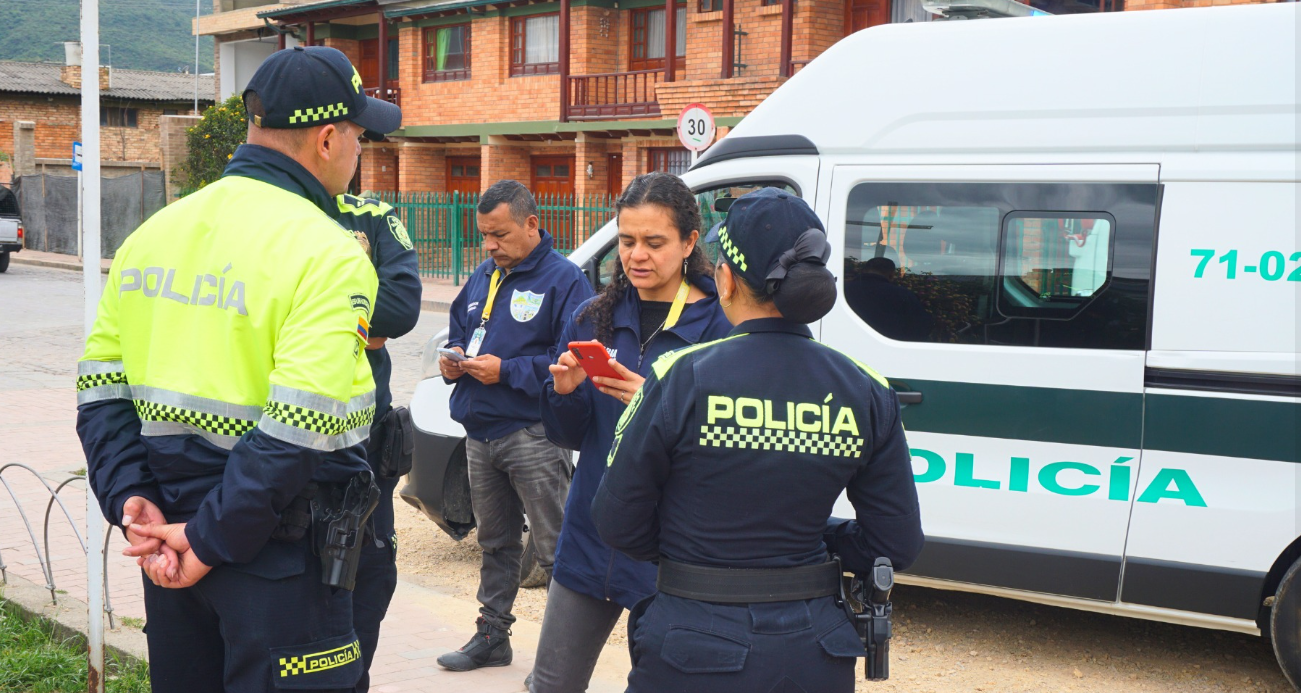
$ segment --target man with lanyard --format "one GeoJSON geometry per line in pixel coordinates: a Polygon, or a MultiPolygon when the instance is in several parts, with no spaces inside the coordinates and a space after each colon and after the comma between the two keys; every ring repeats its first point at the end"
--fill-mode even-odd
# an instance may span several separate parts
{"type": "MultiPolygon", "coordinates": [[[[362,558],[353,595],[354,625],[360,642],[365,669],[356,690],[363,693],[369,689],[369,669],[378,644],[380,624],[388,609],[397,581],[393,497],[399,478],[410,470],[412,435],[409,411],[404,407],[393,408],[390,384],[392,365],[385,341],[398,338],[413,330],[420,316],[422,286],[419,274],[419,260],[404,225],[390,204],[343,193],[337,197],[336,219],[345,228],[352,231],[375,267],[379,284],[365,352],[375,380],[376,408],[367,450],[368,460],[380,489],[380,499],[372,518],[373,535],[363,543],[362,558]]],[[[367,131],[364,136],[371,141],[384,141],[383,135],[367,131]]]]}
{"type": "Polygon", "coordinates": [[[537,404],[565,321],[593,292],[582,270],[553,249],[553,237],[539,228],[536,201],[521,183],[505,179],[482,193],[476,222],[489,258],[474,271],[451,306],[448,347],[465,358],[440,358],[440,368],[445,380],[456,385],[450,401],[452,418],[466,426],[466,452],[478,541],[483,551],[478,599],[482,605],[474,636],[462,649],[440,656],[437,663],[450,670],[466,671],[485,666],[506,666],[513,660],[508,636],[515,617],[510,613],[519,588],[524,518],[521,509],[526,513],[539,565],[550,575],[572,469],[572,454],[547,440],[537,404]]]}
{"type": "Polygon", "coordinates": [[[274,53],[255,72],[243,96],[249,116],[248,143],[237,150],[222,179],[158,212],[131,235],[117,254],[78,371],[78,430],[88,462],[88,479],[108,520],[123,527],[144,571],[152,690],[158,693],[268,692],[276,690],[352,691],[362,672],[359,643],[353,627],[350,573],[358,565],[360,544],[336,538],[345,524],[357,529],[367,522],[377,494],[364,450],[375,403],[370,366],[362,355],[377,287],[376,273],[354,238],[329,216],[356,168],[362,131],[389,132],[400,127],[400,110],[363,94],[361,79],[343,54],[333,48],[299,47],[274,53]]]}

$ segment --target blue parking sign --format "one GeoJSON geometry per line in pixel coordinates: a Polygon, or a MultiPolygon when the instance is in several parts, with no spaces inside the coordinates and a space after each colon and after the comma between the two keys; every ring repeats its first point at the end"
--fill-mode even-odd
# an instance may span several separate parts
{"type": "Polygon", "coordinates": [[[83,171],[83,166],[82,143],[74,141],[72,149],[72,161],[71,168],[76,171],[83,171]]]}

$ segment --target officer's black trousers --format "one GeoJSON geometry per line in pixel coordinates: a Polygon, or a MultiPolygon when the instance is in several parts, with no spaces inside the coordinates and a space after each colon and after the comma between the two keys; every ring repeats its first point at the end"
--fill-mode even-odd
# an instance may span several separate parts
{"type": "Polygon", "coordinates": [[[292,544],[273,541],[249,564],[218,566],[189,589],[163,589],[144,579],[151,681],[153,693],[258,693],[285,690],[352,693],[362,671],[360,645],[353,630],[352,593],[322,585],[320,563],[304,540],[292,544]]]}
{"type": "Polygon", "coordinates": [[[800,601],[763,604],[715,604],[680,598],[660,593],[636,605],[628,622],[632,666],[627,693],[853,693],[855,665],[866,651],[844,613],[830,597],[800,601]]]}
{"type": "Polygon", "coordinates": [[[358,693],[366,693],[369,689],[369,672],[379,641],[380,624],[386,614],[397,583],[396,542],[394,535],[394,517],[393,494],[400,479],[376,479],[381,491],[381,500],[372,516],[375,537],[368,537],[363,547],[353,594],[353,624],[361,645],[365,670],[356,689],[358,693]]]}

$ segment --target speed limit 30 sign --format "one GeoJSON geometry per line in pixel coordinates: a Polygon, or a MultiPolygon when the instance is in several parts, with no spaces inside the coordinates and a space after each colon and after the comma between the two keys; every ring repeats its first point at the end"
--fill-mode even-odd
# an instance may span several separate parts
{"type": "Polygon", "coordinates": [[[687,149],[698,152],[702,151],[709,147],[715,137],[716,131],[714,119],[708,108],[701,103],[691,103],[684,107],[678,118],[677,133],[680,141],[687,149]]]}

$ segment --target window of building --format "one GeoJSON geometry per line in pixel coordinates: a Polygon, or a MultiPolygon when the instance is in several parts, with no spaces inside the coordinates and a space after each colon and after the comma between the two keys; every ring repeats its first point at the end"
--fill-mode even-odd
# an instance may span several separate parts
{"type": "Polygon", "coordinates": [[[512,18],[511,23],[511,76],[546,74],[555,74],[559,72],[559,14],[546,14],[512,18]]]}
{"type": "Polygon", "coordinates": [[[723,0],[700,0],[698,13],[704,13],[722,11],[723,7],[723,0]]]}
{"type": "Polygon", "coordinates": [[[1155,217],[1155,186],[1108,184],[1064,184],[862,183],[851,192],[845,230],[844,301],[856,314],[881,335],[895,340],[963,344],[1118,349],[1145,349],[1152,236],[1155,217]]]}
{"type": "Polygon", "coordinates": [[[101,112],[100,123],[101,127],[127,127],[134,128],[138,127],[138,110],[134,108],[114,107],[102,107],[101,112]]]}
{"type": "Polygon", "coordinates": [[[470,48],[470,24],[462,24],[451,26],[425,28],[424,34],[426,48],[424,82],[465,80],[470,78],[471,59],[470,48]]]}
{"type": "MultiPolygon", "coordinates": [[[[663,7],[635,9],[631,12],[630,53],[630,71],[664,69],[665,35],[665,11],[663,7]]],[[[675,43],[675,69],[680,69],[685,66],[686,46],[686,7],[681,5],[677,8],[675,43]]]]}
{"type": "Polygon", "coordinates": [[[648,172],[663,172],[681,176],[689,169],[691,161],[690,151],[682,148],[654,148],[648,150],[648,172]]]}

